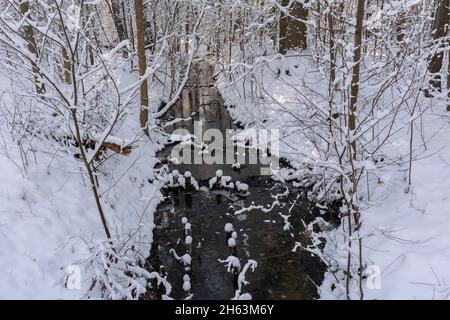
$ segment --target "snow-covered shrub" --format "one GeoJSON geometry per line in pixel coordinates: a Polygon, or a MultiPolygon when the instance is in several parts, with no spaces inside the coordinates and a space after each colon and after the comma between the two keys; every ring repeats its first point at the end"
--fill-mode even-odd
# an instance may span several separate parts
{"type": "Polygon", "coordinates": [[[142,266],[144,262],[139,257],[133,246],[128,246],[123,242],[115,240],[107,240],[103,241],[97,241],[91,249],[92,254],[83,264],[92,276],[92,285],[86,295],[95,297],[99,296],[105,299],[119,300],[126,299],[130,299],[135,300],[140,298],[149,291],[149,281],[156,281],[157,285],[165,287],[165,294],[162,298],[169,298],[172,288],[166,279],[162,277],[156,272],[149,272],[142,266]]]}

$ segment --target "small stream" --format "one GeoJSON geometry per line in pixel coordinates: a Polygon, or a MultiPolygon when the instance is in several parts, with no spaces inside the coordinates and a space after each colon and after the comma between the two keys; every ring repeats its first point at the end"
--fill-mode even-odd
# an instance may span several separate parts
{"type": "MultiPolygon", "coordinates": [[[[216,164],[175,164],[170,162],[172,147],[165,148],[159,155],[163,163],[168,163],[171,171],[176,169],[182,174],[189,170],[201,187],[199,191],[187,194],[181,189],[169,189],[166,200],[158,208],[155,218],[154,240],[150,260],[156,271],[163,265],[169,282],[173,285],[172,297],[176,299],[220,300],[234,298],[236,288],[235,278],[219,260],[224,260],[230,255],[224,226],[228,223],[232,224],[237,234],[235,254],[243,267],[250,258],[259,264],[253,273],[250,269],[246,274],[246,279],[250,283],[242,288],[242,293],[250,293],[253,299],[267,300],[274,299],[315,299],[318,291],[314,284],[320,285],[325,269],[318,259],[303,251],[292,252],[295,241],[306,243],[307,239],[303,237],[302,219],[307,223],[313,219],[317,213],[312,204],[308,202],[302,189],[275,181],[269,176],[260,176],[261,164],[244,165],[238,170],[230,165],[216,164]],[[250,193],[246,196],[230,196],[228,192],[208,190],[208,180],[214,176],[219,169],[234,181],[238,180],[247,184],[250,193]],[[187,217],[192,226],[191,267],[188,272],[169,250],[174,249],[180,257],[186,252],[184,227],[182,217],[187,217]],[[183,289],[183,277],[187,272],[191,278],[191,289],[187,293],[183,289]],[[239,214],[235,212],[252,205],[258,208],[239,214]],[[281,202],[269,211],[275,200],[281,202]],[[284,230],[287,221],[291,224],[291,228],[284,230]]],[[[179,102],[166,116],[166,120],[192,117],[189,121],[180,122],[167,128],[169,133],[178,128],[183,128],[192,133],[194,120],[202,120],[203,129],[214,128],[223,132],[237,127],[223,105],[222,99],[212,84],[212,67],[205,63],[199,63],[192,69],[190,82],[186,87],[179,102]]],[[[192,152],[198,152],[197,148],[192,148],[192,152]]],[[[233,144],[230,140],[223,144],[233,144]]]]}

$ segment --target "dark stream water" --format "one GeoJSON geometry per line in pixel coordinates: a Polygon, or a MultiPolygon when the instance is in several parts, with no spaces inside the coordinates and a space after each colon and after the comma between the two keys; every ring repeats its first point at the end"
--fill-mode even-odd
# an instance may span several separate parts
{"type": "MultiPolygon", "coordinates": [[[[237,239],[236,254],[243,267],[250,258],[259,264],[253,273],[250,269],[246,274],[246,279],[250,283],[242,288],[242,293],[250,293],[254,299],[312,299],[316,297],[317,289],[314,284],[320,285],[323,277],[324,267],[316,258],[302,251],[292,252],[296,240],[305,243],[301,220],[310,221],[317,214],[300,189],[274,181],[270,176],[260,176],[261,165],[242,165],[240,170],[233,169],[231,165],[177,164],[169,163],[170,170],[177,170],[182,174],[189,170],[198,181],[202,190],[187,195],[181,190],[172,190],[168,192],[167,200],[160,205],[155,216],[154,244],[152,248],[151,260],[155,269],[164,264],[167,274],[167,278],[173,287],[172,298],[183,299],[189,296],[193,299],[205,300],[230,299],[234,297],[236,288],[232,274],[227,272],[226,265],[218,260],[225,260],[230,254],[224,229],[225,224],[232,223],[238,235],[237,239]],[[213,177],[218,169],[223,170],[225,176],[231,176],[234,181],[238,180],[249,185],[249,195],[245,197],[230,197],[227,192],[208,191],[208,180],[213,177]],[[184,229],[182,217],[187,217],[192,227],[192,262],[189,274],[191,281],[191,291],[183,292],[183,277],[186,273],[185,268],[168,250],[174,249],[180,257],[186,253],[184,229]],[[259,208],[236,215],[235,211],[253,205],[259,208]],[[271,207],[276,199],[281,203],[268,212],[262,209],[271,207]],[[287,230],[283,230],[287,218],[292,227],[287,230]]],[[[203,63],[194,68],[190,83],[184,90],[182,99],[166,118],[169,121],[175,118],[192,116],[192,120],[181,122],[167,128],[168,133],[181,127],[193,132],[193,120],[202,120],[203,129],[214,128],[223,132],[236,127],[226,110],[216,89],[209,84],[213,81],[211,67],[203,63]]],[[[163,160],[171,158],[172,147],[168,147],[158,155],[163,160]]],[[[232,144],[229,140],[223,144],[232,144]]],[[[192,152],[199,152],[194,147],[192,152]]]]}

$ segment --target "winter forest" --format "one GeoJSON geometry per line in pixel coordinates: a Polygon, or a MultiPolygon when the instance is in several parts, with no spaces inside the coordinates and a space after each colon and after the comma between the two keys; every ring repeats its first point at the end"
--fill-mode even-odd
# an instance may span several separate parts
{"type": "Polygon", "coordinates": [[[389,300],[404,299],[447,300],[450,296],[450,181],[450,0],[0,0],[0,299],[184,300],[389,300]]]}

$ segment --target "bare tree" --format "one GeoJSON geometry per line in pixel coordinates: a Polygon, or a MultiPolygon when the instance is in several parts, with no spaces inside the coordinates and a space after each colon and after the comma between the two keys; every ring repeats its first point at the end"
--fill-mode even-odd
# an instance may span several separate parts
{"type": "Polygon", "coordinates": [[[437,90],[441,91],[442,82],[441,78],[442,76],[440,73],[443,66],[444,50],[442,50],[446,44],[445,38],[448,33],[450,16],[449,13],[449,0],[437,0],[433,24],[432,29],[432,34],[434,41],[435,51],[430,58],[428,67],[429,71],[432,75],[432,79],[430,81],[431,86],[437,90]]]}
{"type": "MultiPolygon", "coordinates": [[[[45,89],[45,85],[42,81],[39,69],[35,61],[35,60],[39,59],[39,55],[37,47],[35,38],[34,29],[30,23],[26,21],[23,27],[23,36],[27,43],[27,47],[29,51],[34,57],[34,58],[31,62],[33,73],[36,90],[37,94],[45,94],[46,90],[45,89]]],[[[31,19],[30,14],[31,14],[29,1],[21,1],[19,5],[20,11],[26,20],[31,19]]]]}
{"type": "Polygon", "coordinates": [[[129,38],[127,31],[125,16],[124,4],[123,0],[111,0],[111,11],[115,27],[116,28],[119,42],[129,38]]]}
{"type": "MultiPolygon", "coordinates": [[[[143,7],[143,0],[135,0],[134,4],[135,6],[136,27],[137,47],[138,56],[139,64],[139,74],[141,77],[145,77],[147,69],[147,62],[145,52],[145,25],[143,7]]],[[[141,104],[140,117],[140,124],[142,129],[146,135],[149,135],[148,126],[149,115],[148,108],[149,104],[148,91],[148,83],[146,78],[143,78],[140,87],[140,100],[141,104]]]]}

